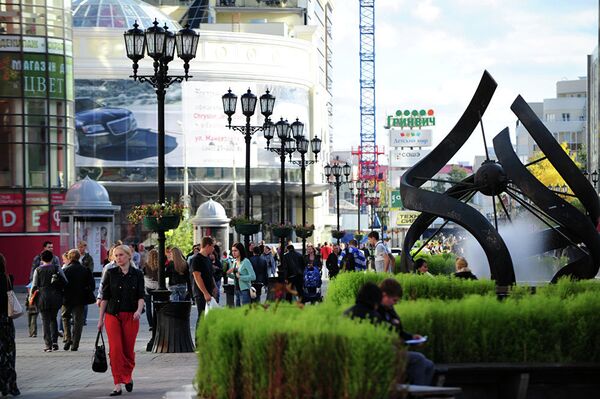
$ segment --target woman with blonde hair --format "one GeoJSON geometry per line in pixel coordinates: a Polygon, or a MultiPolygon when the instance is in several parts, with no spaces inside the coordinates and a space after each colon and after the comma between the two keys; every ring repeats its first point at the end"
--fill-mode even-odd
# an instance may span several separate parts
{"type": "Polygon", "coordinates": [[[125,388],[130,393],[133,389],[132,373],[135,366],[135,343],[139,329],[139,321],[144,305],[144,280],[143,273],[133,266],[131,250],[127,245],[121,245],[114,248],[113,255],[116,267],[107,270],[102,280],[102,297],[98,325],[98,329],[102,330],[105,324],[109,345],[109,355],[111,369],[115,386],[110,396],[117,396],[122,394],[121,384],[125,384],[125,388]]]}
{"type": "Polygon", "coordinates": [[[177,247],[171,247],[171,260],[167,266],[166,275],[169,279],[169,283],[168,288],[171,292],[171,302],[178,302],[190,300],[191,284],[189,266],[185,259],[181,250],[177,247]]]}
{"type": "Polygon", "coordinates": [[[454,275],[455,277],[464,279],[477,280],[477,278],[471,271],[468,266],[468,263],[464,257],[457,257],[455,262],[456,272],[454,275]]]}

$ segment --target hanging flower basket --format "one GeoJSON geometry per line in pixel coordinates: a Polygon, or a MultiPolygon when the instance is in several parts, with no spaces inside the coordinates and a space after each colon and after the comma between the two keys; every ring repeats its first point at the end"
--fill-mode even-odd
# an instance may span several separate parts
{"type": "Polygon", "coordinates": [[[288,227],[286,226],[284,227],[272,227],[272,234],[278,238],[282,238],[291,236],[292,231],[292,227],[288,227]]]}
{"type": "Polygon", "coordinates": [[[295,227],[294,225],[294,230],[297,236],[301,238],[307,238],[312,236],[313,234],[314,229],[314,225],[296,225],[295,227]]]}
{"type": "Polygon", "coordinates": [[[354,237],[355,240],[359,242],[363,239],[364,235],[362,234],[355,234],[354,237]]]}
{"type": "Polygon", "coordinates": [[[171,230],[177,228],[180,222],[180,216],[169,215],[171,216],[156,217],[148,216],[144,217],[143,222],[144,227],[149,230],[154,231],[166,231],[171,230]]]}
{"type": "Polygon", "coordinates": [[[344,237],[346,233],[342,229],[341,231],[337,230],[332,230],[331,234],[333,238],[338,239],[340,239],[344,237]]]}
{"type": "Polygon", "coordinates": [[[260,231],[261,227],[261,223],[239,223],[234,226],[236,232],[241,235],[248,236],[256,234],[260,231]]]}

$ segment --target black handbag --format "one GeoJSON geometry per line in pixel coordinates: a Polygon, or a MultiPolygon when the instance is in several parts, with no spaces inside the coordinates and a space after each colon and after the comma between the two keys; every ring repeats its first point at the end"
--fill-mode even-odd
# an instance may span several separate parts
{"type": "Polygon", "coordinates": [[[103,337],[102,330],[99,330],[98,333],[95,344],[95,347],[92,364],[92,369],[94,372],[103,373],[107,371],[108,367],[106,354],[105,345],[103,337]],[[99,342],[100,338],[103,344],[99,345],[99,342]]]}

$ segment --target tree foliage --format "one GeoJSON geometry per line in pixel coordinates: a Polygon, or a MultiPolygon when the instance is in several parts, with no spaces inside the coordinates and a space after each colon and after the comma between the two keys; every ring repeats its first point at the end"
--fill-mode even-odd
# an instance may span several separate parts
{"type": "MultiPolygon", "coordinates": [[[[569,194],[573,194],[570,188],[566,184],[564,180],[548,159],[536,163],[528,167],[528,169],[541,183],[550,188],[554,187],[557,188],[564,187],[569,194]]],[[[571,153],[568,148],[568,144],[565,142],[560,145],[561,147],[569,156],[578,167],[582,165],[576,160],[577,154],[575,153],[571,153]]],[[[542,152],[537,152],[528,160],[531,162],[541,158],[544,156],[542,152]]],[[[576,198],[570,197],[565,197],[566,200],[570,202],[576,201],[576,198]]]]}
{"type": "Polygon", "coordinates": [[[191,252],[193,245],[193,226],[189,219],[185,219],[187,220],[182,220],[177,229],[172,230],[165,232],[166,240],[166,246],[172,246],[177,247],[181,250],[184,255],[191,252]]]}

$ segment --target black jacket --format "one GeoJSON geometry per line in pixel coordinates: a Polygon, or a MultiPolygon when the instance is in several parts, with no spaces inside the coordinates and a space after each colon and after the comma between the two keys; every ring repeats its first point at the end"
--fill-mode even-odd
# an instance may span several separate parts
{"type": "Polygon", "coordinates": [[[95,282],[92,274],[90,270],[77,261],[75,261],[67,265],[63,270],[68,281],[68,282],[64,290],[64,297],[63,301],[64,305],[69,306],[85,305],[87,302],[86,300],[89,296],[89,292],[93,292],[95,288],[95,282]]]}
{"type": "Polygon", "coordinates": [[[465,271],[463,271],[454,273],[454,275],[457,279],[458,278],[473,280],[477,280],[477,277],[469,270],[465,271]]]}
{"type": "Polygon", "coordinates": [[[136,312],[139,299],[143,299],[145,294],[143,272],[136,268],[130,266],[128,273],[124,275],[119,266],[106,270],[102,283],[103,299],[108,301],[106,312],[115,316],[120,312],[136,312]]]}
{"type": "MultiPolygon", "coordinates": [[[[314,260],[313,262],[313,266],[319,269],[323,268],[322,267],[322,263],[321,258],[320,256],[315,254],[314,260]]],[[[310,263],[309,256],[310,255],[305,255],[303,259],[303,261],[304,267],[308,267],[309,263],[310,263]]]]}
{"type": "Polygon", "coordinates": [[[299,275],[303,276],[304,270],[304,265],[303,259],[301,254],[294,250],[286,252],[283,257],[283,262],[285,266],[286,278],[294,277],[299,275]]]}
{"type": "Polygon", "coordinates": [[[338,256],[333,251],[328,257],[326,260],[326,266],[328,270],[330,278],[335,276],[339,273],[338,256]]]}
{"type": "Polygon", "coordinates": [[[268,275],[267,264],[265,260],[259,255],[254,255],[249,258],[256,276],[254,282],[263,284],[265,287],[268,283],[268,275]]]}
{"type": "Polygon", "coordinates": [[[51,310],[57,310],[63,305],[63,289],[67,282],[61,277],[64,275],[58,266],[52,265],[48,265],[46,266],[40,266],[35,270],[32,289],[32,292],[38,290],[37,304],[40,311],[51,310]],[[58,284],[52,284],[52,274],[59,274],[58,284]]]}
{"type": "Polygon", "coordinates": [[[380,305],[377,311],[379,314],[381,321],[389,324],[391,329],[397,332],[401,338],[405,341],[413,339],[413,334],[404,331],[401,321],[399,316],[393,307],[388,307],[380,305]]]}
{"type": "Polygon", "coordinates": [[[379,324],[381,321],[381,317],[379,313],[372,307],[366,304],[360,302],[356,302],[354,306],[351,307],[344,312],[344,315],[352,318],[365,319],[370,321],[374,324],[379,324]]]}

